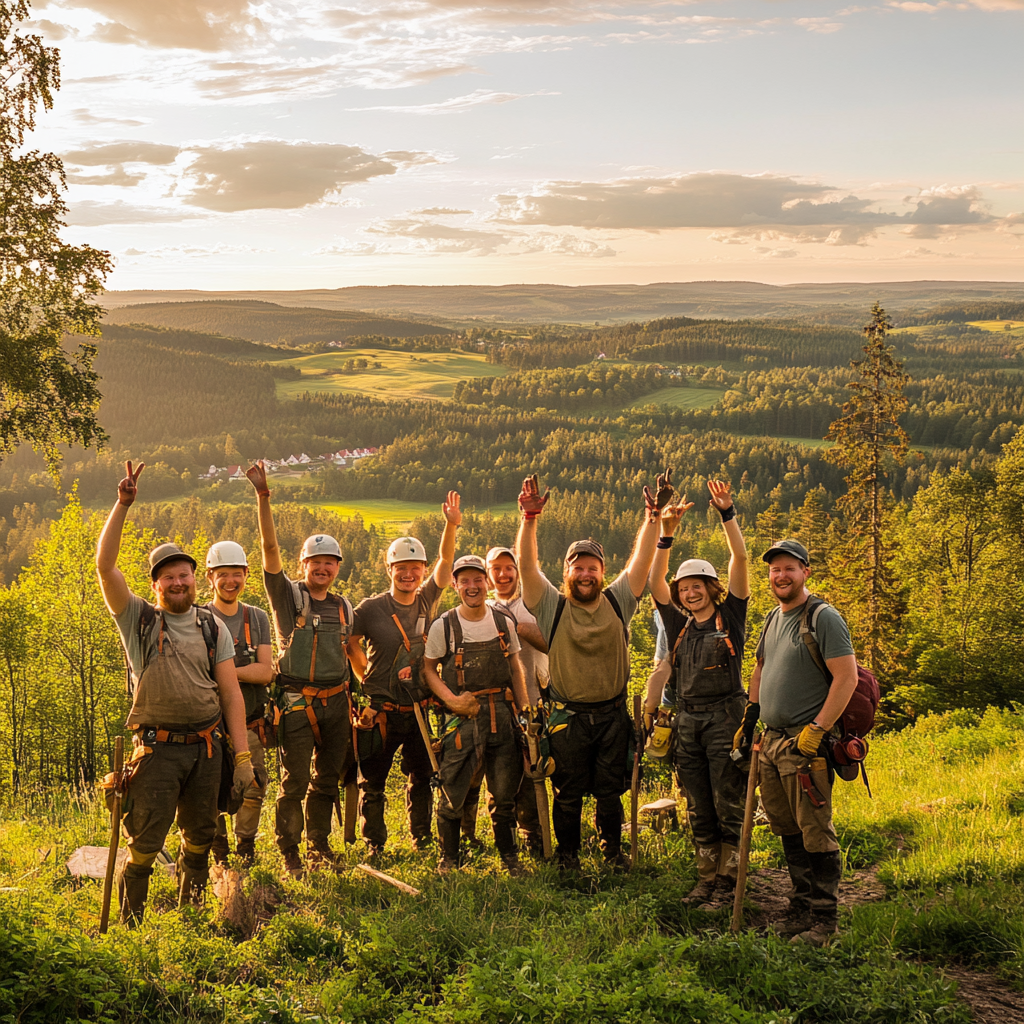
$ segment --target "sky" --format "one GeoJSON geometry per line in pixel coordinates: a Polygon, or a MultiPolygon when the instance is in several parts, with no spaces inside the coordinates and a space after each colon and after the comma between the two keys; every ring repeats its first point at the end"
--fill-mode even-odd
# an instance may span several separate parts
{"type": "Polygon", "coordinates": [[[1024,280],[1024,0],[897,0],[860,6],[824,0],[376,0],[35,0],[27,27],[61,50],[64,80],[53,109],[40,118],[30,145],[60,153],[68,173],[69,241],[109,249],[116,261],[110,288],[328,288],[370,284],[635,283],[704,280],[811,281],[1024,280]]]}

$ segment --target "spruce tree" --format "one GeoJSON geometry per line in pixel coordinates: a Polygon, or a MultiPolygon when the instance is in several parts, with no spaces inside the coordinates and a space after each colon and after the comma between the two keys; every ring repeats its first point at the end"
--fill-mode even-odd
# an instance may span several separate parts
{"type": "Polygon", "coordinates": [[[877,301],[871,310],[871,321],[865,328],[864,358],[850,362],[859,375],[847,385],[854,394],[843,406],[842,415],[831,423],[825,439],[834,442],[825,458],[846,469],[846,491],[835,504],[842,525],[830,567],[839,584],[846,611],[854,626],[855,638],[873,672],[880,675],[893,666],[893,625],[900,617],[897,588],[893,584],[889,564],[892,545],[887,532],[887,520],[895,500],[887,481],[891,470],[906,459],[910,439],[898,420],[907,407],[904,389],[909,380],[886,337],[893,324],[877,301]]]}
{"type": "Polygon", "coordinates": [[[52,476],[57,477],[61,444],[93,445],[106,439],[96,415],[100,399],[97,374],[91,369],[97,348],[89,343],[67,344],[67,335],[96,335],[102,309],[90,300],[99,293],[111,265],[110,255],[87,246],[70,246],[60,239],[67,211],[63,196],[66,186],[62,162],[55,154],[23,149],[27,133],[34,129],[37,110],[49,110],[60,83],[59,50],[44,45],[40,36],[18,33],[18,23],[30,16],[27,0],[0,0],[0,458],[25,442],[45,455],[52,476]]]}

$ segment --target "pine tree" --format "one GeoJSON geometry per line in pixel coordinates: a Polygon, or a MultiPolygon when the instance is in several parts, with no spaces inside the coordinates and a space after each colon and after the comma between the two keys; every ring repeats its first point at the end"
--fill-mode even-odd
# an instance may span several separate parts
{"type": "Polygon", "coordinates": [[[831,423],[825,439],[835,442],[825,458],[846,469],[846,491],[835,504],[842,523],[841,540],[833,556],[831,567],[846,595],[846,612],[859,628],[857,637],[873,672],[878,674],[892,664],[893,650],[885,651],[885,638],[891,635],[894,622],[898,619],[897,592],[890,577],[891,542],[887,536],[887,517],[895,502],[887,481],[891,470],[905,460],[910,439],[898,420],[908,406],[903,391],[910,379],[885,338],[893,325],[877,301],[871,311],[872,320],[865,328],[864,358],[850,363],[860,376],[848,384],[854,395],[843,405],[842,415],[831,423]]]}
{"type": "Polygon", "coordinates": [[[828,576],[827,565],[830,546],[829,529],[831,518],[826,507],[828,497],[824,485],[820,485],[807,491],[803,504],[790,514],[790,527],[793,534],[807,548],[815,574],[815,582],[820,583],[828,576]]]}
{"type": "Polygon", "coordinates": [[[51,474],[57,478],[61,444],[93,445],[106,439],[96,417],[100,399],[97,374],[91,368],[97,349],[89,343],[64,348],[65,335],[97,335],[101,308],[89,300],[99,293],[112,266],[109,254],[89,247],[67,245],[60,236],[67,210],[63,197],[66,186],[62,162],[55,154],[23,150],[26,134],[34,128],[37,109],[49,110],[60,83],[59,50],[44,46],[39,36],[18,33],[16,24],[29,16],[28,0],[0,0],[0,458],[25,442],[45,455],[51,474]]]}

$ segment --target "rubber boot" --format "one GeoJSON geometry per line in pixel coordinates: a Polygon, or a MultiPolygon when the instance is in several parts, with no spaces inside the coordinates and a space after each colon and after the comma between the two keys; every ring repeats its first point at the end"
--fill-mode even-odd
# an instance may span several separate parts
{"type": "Polygon", "coordinates": [[[810,927],[793,936],[792,942],[821,946],[827,945],[837,933],[838,888],[842,871],[841,855],[839,851],[807,854],[810,863],[811,885],[810,903],[811,915],[810,927]]]}
{"type": "Polygon", "coordinates": [[[439,874],[446,875],[459,867],[460,861],[459,852],[461,828],[461,821],[449,819],[439,815],[437,819],[438,842],[440,847],[441,855],[437,870],[439,874]]]}
{"type": "Polygon", "coordinates": [[[687,903],[694,904],[703,904],[712,897],[715,890],[718,867],[721,854],[721,843],[704,844],[697,842],[695,846],[695,856],[698,874],[698,882],[685,899],[687,903]]]}
{"type": "Polygon", "coordinates": [[[209,877],[208,856],[207,852],[197,853],[181,850],[177,862],[177,870],[179,889],[179,909],[187,905],[201,906],[205,889],[209,877]]]}
{"type": "Polygon", "coordinates": [[[121,923],[130,928],[142,923],[153,868],[127,862],[118,880],[118,896],[121,923]]]}
{"type": "Polygon", "coordinates": [[[784,918],[771,926],[777,934],[784,936],[794,936],[808,929],[812,923],[811,914],[812,873],[810,856],[804,847],[802,833],[781,836],[786,862],[791,881],[791,888],[788,894],[789,906],[784,918]]]}

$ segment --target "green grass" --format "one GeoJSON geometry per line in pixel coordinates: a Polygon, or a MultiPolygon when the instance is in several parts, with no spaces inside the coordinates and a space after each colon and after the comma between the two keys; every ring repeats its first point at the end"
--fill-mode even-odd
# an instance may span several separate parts
{"type": "Polygon", "coordinates": [[[508,369],[487,362],[485,356],[466,353],[411,353],[393,350],[373,349],[347,349],[336,352],[303,356],[281,362],[299,367],[303,375],[299,381],[277,381],[278,398],[295,398],[305,392],[342,392],[366,394],[385,399],[446,399],[451,397],[456,383],[461,379],[504,375],[508,369]],[[359,358],[382,363],[382,368],[343,373],[341,369],[347,360],[359,358]]]}
{"type": "Polygon", "coordinates": [[[991,320],[969,322],[973,326],[991,332],[1010,333],[1018,335],[1024,334],[1024,321],[991,320]]]}
{"type": "Polygon", "coordinates": [[[720,401],[726,391],[720,389],[676,387],[670,386],[658,389],[631,402],[629,407],[634,408],[644,407],[650,405],[664,405],[685,410],[710,408],[720,401]]]}
{"type": "MultiPolygon", "coordinates": [[[[420,516],[433,516],[439,513],[441,505],[434,503],[409,502],[389,499],[360,499],[360,500],[329,502],[318,502],[316,506],[334,513],[343,518],[352,518],[359,514],[367,526],[374,525],[395,526],[408,523],[420,516]]],[[[517,506],[513,501],[492,506],[488,509],[476,509],[466,505],[465,511],[489,512],[496,516],[517,511],[517,506]]]]}
{"type": "MultiPolygon", "coordinates": [[[[781,435],[777,436],[773,435],[771,439],[779,441],[809,448],[829,448],[834,443],[823,439],[781,435]]],[[[768,436],[766,435],[754,435],[738,434],[734,436],[745,438],[756,439],[768,436]]]]}
{"type": "MultiPolygon", "coordinates": [[[[422,890],[408,897],[354,869],[365,853],[359,845],[341,851],[346,870],[281,884],[269,805],[258,842],[260,862],[246,880],[245,915],[227,921],[211,894],[203,910],[176,911],[173,881],[157,873],[146,923],[133,932],[115,925],[104,939],[96,936],[100,883],[73,883],[62,864],[78,844],[104,844],[108,825],[100,803],[56,792],[7,804],[0,818],[0,1020],[47,1024],[51,1021],[262,1022],[501,1024],[516,1022],[671,1024],[794,1024],[967,1023],[970,1015],[940,971],[944,963],[991,970],[1024,988],[1024,715],[992,709],[983,716],[964,712],[926,718],[907,731],[874,739],[869,760],[874,800],[857,784],[837,784],[835,820],[849,871],[874,865],[889,894],[881,901],[842,909],[840,941],[825,951],[797,947],[752,930],[735,937],[727,932],[728,910],[705,914],[681,902],[696,877],[687,834],[641,834],[640,866],[628,876],[603,872],[586,811],[584,873],[563,877],[550,865],[532,865],[524,879],[508,879],[491,851],[477,856],[457,875],[443,880],[435,874],[436,854],[416,855],[408,844],[399,774],[390,779],[388,815],[393,851],[381,868],[422,890]]],[[[779,841],[758,828],[751,855],[752,868],[781,865],[779,841]]],[[[478,832],[490,838],[483,812],[478,832]]]]}

